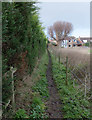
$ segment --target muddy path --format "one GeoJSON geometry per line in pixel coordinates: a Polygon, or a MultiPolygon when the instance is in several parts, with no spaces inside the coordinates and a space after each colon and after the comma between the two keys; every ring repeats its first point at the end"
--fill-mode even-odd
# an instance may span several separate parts
{"type": "Polygon", "coordinates": [[[49,50],[47,50],[48,52],[49,60],[48,67],[46,73],[46,77],[48,81],[48,87],[50,96],[49,99],[46,104],[47,108],[47,110],[46,111],[49,118],[62,118],[61,106],[61,102],[59,97],[57,89],[53,79],[52,70],[52,63],[51,56],[49,50]]]}

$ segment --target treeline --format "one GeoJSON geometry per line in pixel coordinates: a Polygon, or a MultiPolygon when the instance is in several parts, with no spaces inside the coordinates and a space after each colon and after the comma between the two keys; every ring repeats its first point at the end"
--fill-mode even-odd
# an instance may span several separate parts
{"type": "Polygon", "coordinates": [[[18,72],[19,76],[24,74],[23,73],[25,69],[31,73],[33,70],[35,66],[36,62],[44,52],[46,48],[46,37],[41,26],[41,24],[39,20],[38,13],[39,8],[35,5],[37,3],[33,2],[4,2],[2,4],[2,63],[3,83],[3,102],[7,103],[8,100],[12,93],[11,92],[11,82],[12,80],[10,76],[11,76],[9,72],[11,67],[17,68],[17,74],[18,72]]]}

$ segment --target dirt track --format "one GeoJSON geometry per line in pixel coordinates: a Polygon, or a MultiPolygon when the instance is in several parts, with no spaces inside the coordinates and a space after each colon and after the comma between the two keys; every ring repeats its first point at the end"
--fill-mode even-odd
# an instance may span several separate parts
{"type": "Polygon", "coordinates": [[[62,118],[61,105],[60,99],[58,95],[57,89],[54,82],[52,72],[52,64],[51,57],[49,52],[48,50],[49,61],[47,70],[46,75],[48,82],[48,86],[50,97],[46,104],[47,108],[48,107],[47,111],[46,111],[49,118],[62,118]]]}

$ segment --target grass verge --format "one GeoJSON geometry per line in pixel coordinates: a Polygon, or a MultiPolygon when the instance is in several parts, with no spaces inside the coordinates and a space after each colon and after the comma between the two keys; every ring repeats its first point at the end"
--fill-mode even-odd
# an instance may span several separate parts
{"type": "MultiPolygon", "coordinates": [[[[55,81],[60,97],[61,101],[62,101],[62,105],[63,117],[66,118],[89,118],[91,117],[90,112],[90,102],[85,98],[84,97],[84,92],[79,89],[79,91],[77,88],[78,84],[76,83],[74,88],[73,86],[73,80],[70,79],[72,78],[68,77],[68,85],[66,85],[66,70],[65,66],[57,61],[53,55],[52,54],[52,58],[53,66],[52,64],[53,69],[52,67],[53,73],[53,77],[55,81]]],[[[68,72],[69,76],[71,76],[69,72],[68,70],[68,72]]]]}
{"type": "Polygon", "coordinates": [[[45,112],[46,107],[44,103],[48,98],[49,97],[48,84],[46,77],[46,73],[48,62],[48,56],[49,55],[45,54],[42,59],[41,63],[39,65],[39,69],[38,73],[40,76],[40,78],[32,88],[34,94],[33,97],[33,101],[32,99],[33,102],[31,106],[31,113],[30,117],[33,118],[47,118],[47,116],[45,112]]]}
{"type": "Polygon", "coordinates": [[[15,118],[30,118],[30,119],[34,118],[38,119],[43,118],[47,118],[47,116],[45,112],[46,107],[45,105],[45,101],[48,99],[49,95],[48,87],[47,87],[48,85],[46,77],[46,73],[48,62],[48,55],[46,52],[42,57],[38,66],[34,73],[33,72],[31,80],[33,83],[33,85],[31,89],[32,89],[32,98],[31,102],[29,106],[30,106],[30,115],[28,115],[26,111],[23,109],[19,109],[16,113],[15,118]]]}

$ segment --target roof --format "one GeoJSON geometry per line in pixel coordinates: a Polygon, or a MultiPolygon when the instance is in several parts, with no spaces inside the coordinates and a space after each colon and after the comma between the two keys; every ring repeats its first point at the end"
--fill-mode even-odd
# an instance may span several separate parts
{"type": "Polygon", "coordinates": [[[77,40],[77,44],[82,44],[82,41],[81,40],[77,40]]]}
{"type": "Polygon", "coordinates": [[[85,40],[89,41],[92,40],[92,37],[80,37],[80,38],[82,41],[85,40]]]}
{"type": "Polygon", "coordinates": [[[71,38],[70,37],[66,37],[63,39],[67,40],[71,40],[71,38]]]}

